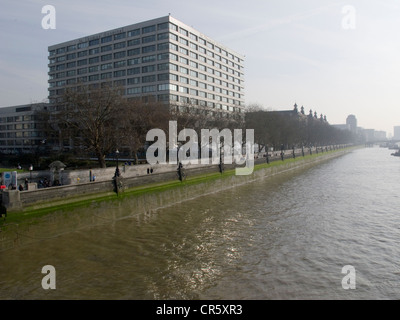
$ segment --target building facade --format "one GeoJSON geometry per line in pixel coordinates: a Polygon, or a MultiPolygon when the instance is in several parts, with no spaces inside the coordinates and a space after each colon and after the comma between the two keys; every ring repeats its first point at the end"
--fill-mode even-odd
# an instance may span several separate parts
{"type": "Polygon", "coordinates": [[[45,142],[45,130],[40,113],[47,110],[49,106],[47,103],[34,103],[36,104],[23,105],[0,108],[0,153],[7,154],[17,154],[38,152],[45,142]]]}
{"type": "Polygon", "coordinates": [[[396,140],[400,140],[400,126],[394,126],[394,132],[393,139],[396,140]]]}
{"type": "Polygon", "coordinates": [[[346,124],[349,128],[349,130],[355,133],[356,131],[357,133],[357,120],[355,115],[349,115],[346,119],[346,124]]]}
{"type": "Polygon", "coordinates": [[[175,106],[188,106],[205,109],[213,115],[228,116],[233,113],[243,114],[244,102],[244,57],[238,54],[170,16],[167,16],[57,44],[49,47],[49,103],[54,104],[61,101],[63,94],[67,88],[77,86],[82,83],[96,86],[106,83],[123,87],[126,98],[152,98],[157,101],[175,106]]]}

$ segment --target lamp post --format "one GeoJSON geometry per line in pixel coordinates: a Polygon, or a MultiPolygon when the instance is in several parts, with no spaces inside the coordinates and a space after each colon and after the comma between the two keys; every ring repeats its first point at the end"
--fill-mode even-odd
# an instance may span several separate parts
{"type": "Polygon", "coordinates": [[[116,164],[115,177],[119,177],[120,176],[119,165],[118,160],[119,162],[119,157],[118,159],[119,154],[119,150],[117,149],[115,153],[116,153],[116,164]]]}
{"type": "Polygon", "coordinates": [[[32,176],[33,166],[32,163],[29,167],[30,175],[30,182],[32,182],[32,176]]]}

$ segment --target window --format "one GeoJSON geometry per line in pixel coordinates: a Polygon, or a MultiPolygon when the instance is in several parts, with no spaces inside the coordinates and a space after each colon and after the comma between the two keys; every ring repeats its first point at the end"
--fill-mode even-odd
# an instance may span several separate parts
{"type": "Polygon", "coordinates": [[[188,40],[184,39],[185,38],[180,38],[179,41],[180,43],[186,46],[190,45],[189,44],[188,40]]]}
{"type": "Polygon", "coordinates": [[[90,49],[89,51],[89,55],[93,55],[99,53],[100,52],[100,48],[93,48],[95,49],[90,49]]]}
{"type": "Polygon", "coordinates": [[[114,72],[114,77],[121,77],[126,75],[126,71],[124,70],[119,70],[114,72]]]}
{"type": "Polygon", "coordinates": [[[141,70],[140,67],[135,67],[137,68],[132,68],[127,70],[127,75],[129,75],[140,74],[141,70]]]}
{"type": "Polygon", "coordinates": [[[112,72],[108,72],[106,73],[102,73],[101,75],[101,79],[107,79],[112,78],[112,72]]]}
{"type": "Polygon", "coordinates": [[[98,74],[96,75],[92,75],[88,77],[89,81],[95,81],[99,80],[99,75],[98,74]]]}
{"type": "Polygon", "coordinates": [[[114,59],[118,59],[123,58],[126,56],[126,52],[125,51],[122,51],[114,53],[114,59]]]}
{"type": "Polygon", "coordinates": [[[157,50],[160,51],[164,50],[168,50],[169,46],[169,43],[161,43],[157,45],[157,50]]]}
{"type": "Polygon", "coordinates": [[[169,90],[169,84],[162,84],[158,85],[158,91],[164,91],[169,90]]]}
{"type": "Polygon", "coordinates": [[[76,62],[69,62],[71,63],[67,63],[66,67],[67,69],[72,68],[76,66],[76,62]]]}
{"type": "Polygon", "coordinates": [[[136,58],[128,60],[127,59],[127,64],[128,66],[133,65],[140,64],[141,62],[141,58],[136,58]]]}
{"type": "Polygon", "coordinates": [[[149,55],[151,56],[146,56],[142,58],[142,63],[145,63],[152,62],[156,61],[156,55],[149,55]]]}
{"type": "Polygon", "coordinates": [[[128,56],[132,56],[140,54],[141,50],[140,48],[137,48],[129,50],[128,49],[127,54],[128,56]]]}
{"type": "Polygon", "coordinates": [[[146,76],[142,77],[142,83],[144,83],[155,82],[156,80],[156,76],[154,75],[149,75],[151,76],[146,76]]]}
{"type": "Polygon", "coordinates": [[[169,80],[169,75],[168,73],[164,73],[162,74],[158,74],[158,81],[165,81],[169,80]]]}
{"type": "Polygon", "coordinates": [[[89,46],[92,46],[97,45],[101,42],[100,41],[99,39],[96,39],[89,41],[89,46]]]}
{"type": "Polygon", "coordinates": [[[154,91],[156,91],[156,87],[155,85],[151,85],[149,86],[143,86],[142,89],[142,93],[156,92],[154,91]]]}
{"type": "Polygon", "coordinates": [[[67,47],[67,52],[73,51],[76,50],[76,45],[71,45],[67,47]]]}
{"type": "Polygon", "coordinates": [[[109,63],[101,65],[101,70],[103,70],[112,69],[113,67],[112,63],[109,63]]]}
{"type": "Polygon", "coordinates": [[[111,35],[109,36],[104,37],[101,39],[101,43],[106,43],[112,41],[112,36],[111,35]]]}
{"type": "Polygon", "coordinates": [[[151,35],[151,36],[144,37],[142,38],[142,42],[143,44],[146,43],[152,42],[156,40],[156,36],[155,35],[151,35]]]}
{"type": "Polygon", "coordinates": [[[108,54],[106,55],[102,55],[101,57],[101,61],[107,61],[112,59],[112,54],[108,54]]]}
{"type": "Polygon", "coordinates": [[[126,37],[126,33],[124,32],[117,34],[114,35],[114,40],[117,40],[122,39],[126,37]]]}
{"type": "Polygon", "coordinates": [[[150,26],[142,28],[142,34],[144,34],[156,31],[156,27],[157,26],[154,25],[150,26]]]}
{"type": "Polygon", "coordinates": [[[188,55],[189,53],[189,51],[187,49],[180,47],[179,50],[182,54],[188,55]]]}
{"type": "Polygon", "coordinates": [[[99,57],[97,56],[98,57],[89,58],[89,64],[98,63],[99,61],[99,57]]]}
{"type": "Polygon", "coordinates": [[[89,46],[89,42],[82,42],[84,43],[79,43],[77,46],[78,49],[87,48],[89,46]]]}
{"type": "Polygon", "coordinates": [[[141,39],[139,38],[137,39],[133,39],[128,41],[127,44],[129,46],[133,46],[140,45],[141,41],[141,39]]]}
{"type": "Polygon", "coordinates": [[[159,102],[168,102],[169,100],[170,95],[168,94],[161,94],[160,96],[159,94],[157,98],[159,102]]]}
{"type": "Polygon", "coordinates": [[[87,56],[87,51],[82,51],[77,53],[77,57],[82,57],[87,56]]]}
{"type": "Polygon", "coordinates": [[[188,36],[188,31],[182,28],[180,28],[179,31],[182,35],[187,36],[188,36]]]}
{"type": "Polygon", "coordinates": [[[140,35],[140,29],[137,29],[133,30],[127,32],[128,37],[132,37],[135,36],[140,35]]]}
{"type": "Polygon", "coordinates": [[[192,33],[190,33],[189,37],[193,40],[197,41],[198,39],[198,37],[192,33]]]}
{"type": "Polygon", "coordinates": [[[180,57],[179,60],[180,63],[187,65],[189,64],[189,60],[183,57],[180,57]]]}
{"type": "Polygon", "coordinates": [[[105,46],[101,47],[101,52],[105,52],[110,51],[112,50],[112,46],[110,45],[105,46]]]}
{"type": "Polygon", "coordinates": [[[180,77],[180,82],[186,84],[190,83],[189,82],[189,79],[185,77],[180,77]]]}
{"type": "Polygon", "coordinates": [[[114,62],[114,68],[120,68],[125,66],[126,65],[126,61],[125,60],[121,60],[121,61],[114,62]]]}
{"type": "Polygon", "coordinates": [[[179,88],[179,92],[186,94],[190,93],[189,92],[189,89],[185,87],[180,86],[179,88]]]}
{"type": "Polygon", "coordinates": [[[169,34],[167,33],[161,33],[157,35],[157,39],[158,41],[167,39],[169,38],[169,34]]]}
{"type": "Polygon", "coordinates": [[[151,46],[142,47],[142,53],[147,53],[151,52],[156,51],[156,47],[155,45],[151,45],[151,46]]]}
{"type": "Polygon", "coordinates": [[[140,94],[141,92],[141,88],[139,87],[135,87],[137,88],[128,88],[127,90],[127,94],[140,94]]]}
{"type": "Polygon", "coordinates": [[[77,66],[80,66],[88,64],[87,63],[87,59],[81,59],[83,60],[78,60],[77,62],[77,66]]]}
{"type": "Polygon", "coordinates": [[[169,28],[169,24],[167,21],[166,23],[162,23],[157,25],[157,29],[160,30],[164,30],[169,28]]]}
{"type": "Polygon", "coordinates": [[[125,48],[126,44],[126,42],[118,42],[120,43],[115,43],[114,45],[114,49],[118,49],[125,48]]]}
{"type": "Polygon", "coordinates": [[[67,77],[71,77],[76,75],[76,71],[75,70],[74,70],[67,71],[67,75],[66,73],[67,77]]]}
{"type": "Polygon", "coordinates": [[[158,54],[157,56],[157,60],[167,60],[169,57],[169,53],[164,53],[162,54],[158,54]]]}
{"type": "Polygon", "coordinates": [[[177,41],[178,41],[178,36],[174,34],[173,35],[171,32],[169,36],[170,40],[177,41]]]}
{"type": "Polygon", "coordinates": [[[130,85],[135,84],[139,84],[141,79],[140,77],[134,77],[136,78],[131,78],[127,79],[127,84],[130,85]]]}
{"type": "Polygon", "coordinates": [[[154,72],[156,69],[155,65],[149,65],[151,66],[146,66],[142,67],[142,73],[145,73],[154,72]]]}
{"type": "Polygon", "coordinates": [[[95,72],[99,71],[99,66],[97,65],[98,66],[93,66],[89,67],[89,73],[95,72]]]}

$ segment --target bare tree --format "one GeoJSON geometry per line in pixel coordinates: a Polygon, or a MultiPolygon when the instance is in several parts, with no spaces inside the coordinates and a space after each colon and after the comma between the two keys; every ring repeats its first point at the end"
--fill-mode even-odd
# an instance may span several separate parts
{"type": "Polygon", "coordinates": [[[128,149],[129,155],[130,157],[135,159],[135,163],[138,163],[138,152],[145,146],[146,140],[146,135],[149,130],[156,128],[166,131],[168,126],[169,114],[168,105],[155,102],[151,99],[132,99],[126,101],[126,105],[121,116],[119,124],[119,134],[120,140],[124,147],[128,149]]]}
{"type": "Polygon", "coordinates": [[[106,167],[106,155],[117,148],[120,142],[118,136],[119,122],[123,114],[124,109],[126,102],[122,97],[120,88],[106,86],[94,88],[90,88],[86,86],[82,86],[75,90],[67,90],[63,96],[63,101],[57,114],[58,125],[64,136],[68,136],[73,141],[75,149],[77,147],[83,148],[86,151],[95,154],[98,160],[99,165],[102,169],[106,167]]]}

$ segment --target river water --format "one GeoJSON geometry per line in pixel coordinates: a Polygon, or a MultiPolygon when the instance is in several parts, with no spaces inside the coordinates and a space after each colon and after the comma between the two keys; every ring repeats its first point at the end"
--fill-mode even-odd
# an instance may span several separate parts
{"type": "Polygon", "coordinates": [[[400,158],[390,156],[391,150],[376,147],[359,149],[308,169],[262,179],[250,184],[211,194],[142,215],[136,215],[64,234],[48,240],[44,240],[0,252],[0,299],[400,299],[400,158]],[[43,265],[53,265],[56,271],[56,290],[43,290],[41,283],[44,276],[41,272],[43,265]],[[351,280],[356,289],[344,289],[342,268],[349,265],[355,269],[355,277],[351,280]]]}

